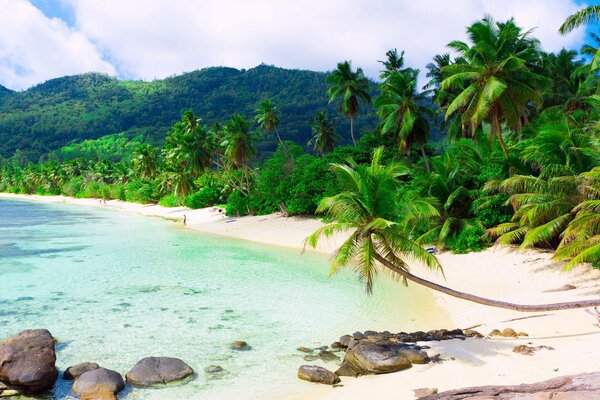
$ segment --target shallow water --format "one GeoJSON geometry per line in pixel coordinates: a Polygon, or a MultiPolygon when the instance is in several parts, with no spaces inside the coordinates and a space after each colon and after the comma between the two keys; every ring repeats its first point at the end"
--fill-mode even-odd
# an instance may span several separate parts
{"type": "MultiPolygon", "coordinates": [[[[335,341],[340,335],[366,329],[397,331],[443,327],[444,316],[434,307],[431,294],[413,287],[406,289],[390,279],[379,279],[373,296],[367,296],[350,271],[328,279],[327,259],[321,256],[198,234],[171,222],[89,207],[0,200],[0,338],[8,337],[24,329],[48,328],[59,341],[57,365],[61,371],[75,363],[92,361],[125,374],[139,359],[148,356],[171,356],[181,358],[198,372],[191,382],[159,389],[127,389],[125,399],[301,399],[317,389],[316,385],[299,381],[296,376],[298,366],[306,363],[295,349],[299,346],[320,346],[335,341]],[[253,347],[251,351],[239,352],[228,349],[233,340],[245,340],[253,347]],[[221,365],[227,372],[217,377],[208,376],[203,369],[212,364],[221,365]]],[[[69,399],[70,383],[60,380],[54,391],[54,399],[69,399]]],[[[333,370],[337,366],[318,363],[333,370]]]]}

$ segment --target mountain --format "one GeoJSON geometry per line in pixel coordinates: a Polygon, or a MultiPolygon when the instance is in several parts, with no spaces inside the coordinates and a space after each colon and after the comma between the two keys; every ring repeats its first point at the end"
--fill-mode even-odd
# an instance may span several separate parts
{"type": "MultiPolygon", "coordinates": [[[[9,157],[17,150],[28,159],[36,161],[42,156],[67,145],[118,133],[127,138],[136,138],[156,144],[161,144],[169,127],[178,120],[186,109],[191,109],[207,123],[226,120],[234,113],[240,113],[252,118],[260,100],[271,98],[282,112],[280,133],[283,138],[305,145],[311,134],[308,122],[318,110],[328,109],[330,116],[339,116],[335,104],[328,104],[324,73],[300,70],[290,70],[264,65],[247,70],[219,67],[208,68],[152,82],[124,81],[102,74],[90,73],[53,79],[22,92],[13,92],[0,86],[0,156],[9,157]]],[[[357,119],[358,130],[371,129],[375,126],[374,114],[370,111],[357,119]]],[[[345,118],[339,118],[338,130],[348,144],[349,124],[345,118]]],[[[274,138],[265,138],[258,147],[263,150],[272,150],[275,146],[274,138]]]]}

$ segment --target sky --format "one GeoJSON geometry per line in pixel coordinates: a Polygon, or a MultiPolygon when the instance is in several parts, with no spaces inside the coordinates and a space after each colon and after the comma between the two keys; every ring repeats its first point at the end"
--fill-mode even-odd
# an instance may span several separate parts
{"type": "Polygon", "coordinates": [[[587,5],[600,4],[599,0],[418,0],[0,0],[0,84],[14,90],[23,90],[52,78],[87,72],[100,72],[126,79],[154,80],[210,66],[228,66],[238,68],[251,68],[262,63],[281,67],[325,71],[332,70],[340,60],[351,60],[354,67],[362,67],[369,77],[376,78],[381,67],[377,60],[385,59],[385,52],[392,48],[405,49],[407,65],[423,70],[434,55],[448,51],[445,45],[453,39],[466,40],[465,27],[488,14],[501,21],[514,17],[517,24],[527,29],[535,28],[533,35],[541,40],[544,51],[557,51],[564,47],[579,49],[591,32],[600,32],[598,24],[577,30],[566,36],[559,35],[557,29],[567,16],[587,5]]]}

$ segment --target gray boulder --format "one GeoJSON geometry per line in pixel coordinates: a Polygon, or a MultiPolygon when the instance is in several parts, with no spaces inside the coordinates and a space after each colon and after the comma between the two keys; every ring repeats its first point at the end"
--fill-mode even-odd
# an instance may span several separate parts
{"type": "Polygon", "coordinates": [[[102,368],[98,368],[81,374],[73,383],[72,391],[75,395],[80,396],[80,400],[95,400],[116,399],[116,394],[125,389],[125,383],[121,375],[115,371],[102,368]]]}
{"type": "Polygon", "coordinates": [[[330,371],[322,367],[316,366],[303,365],[299,368],[298,373],[298,378],[304,380],[311,382],[323,384],[332,385],[339,383],[340,379],[337,375],[330,371]]]}
{"type": "Polygon", "coordinates": [[[90,371],[101,368],[98,364],[94,363],[84,362],[86,363],[81,363],[67,368],[63,374],[63,379],[68,380],[72,380],[76,379],[84,373],[90,371]]]}
{"type": "Polygon", "coordinates": [[[55,341],[50,332],[44,329],[24,331],[15,336],[7,339],[0,344],[0,381],[15,390],[29,394],[41,393],[51,388],[57,379],[58,372],[55,366],[56,359],[55,346],[55,341]]]}
{"type": "Polygon", "coordinates": [[[410,368],[412,365],[411,359],[421,362],[429,361],[425,352],[416,352],[400,344],[393,344],[385,345],[366,342],[360,342],[346,352],[342,365],[336,374],[342,376],[357,376],[371,374],[382,374],[394,372],[410,368]]]}
{"type": "Polygon", "coordinates": [[[176,358],[164,357],[148,357],[139,361],[126,375],[126,379],[128,383],[134,386],[149,386],[168,383],[181,380],[193,375],[194,372],[192,368],[181,360],[176,358]]]}

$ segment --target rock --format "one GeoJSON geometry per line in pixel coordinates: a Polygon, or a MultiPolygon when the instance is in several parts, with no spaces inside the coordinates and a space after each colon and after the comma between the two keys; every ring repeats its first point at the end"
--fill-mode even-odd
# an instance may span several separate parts
{"type": "Polygon", "coordinates": [[[463,334],[468,337],[481,338],[485,337],[484,336],[475,330],[467,329],[463,331],[463,334]]]}
{"type": "Polygon", "coordinates": [[[523,332],[519,332],[517,335],[520,337],[528,337],[529,335],[527,333],[523,332]]]}
{"type": "Polygon", "coordinates": [[[297,351],[305,353],[312,353],[313,351],[312,349],[305,347],[302,346],[297,348],[297,351]]]}
{"type": "Polygon", "coordinates": [[[465,399],[474,400],[476,399],[507,400],[591,400],[600,399],[600,372],[595,372],[556,378],[550,380],[532,384],[526,384],[506,386],[488,386],[464,388],[430,395],[425,397],[421,400],[461,400],[465,399]]]}
{"type": "Polygon", "coordinates": [[[363,335],[366,337],[375,336],[379,336],[379,333],[375,331],[368,330],[363,333],[363,335]]]}
{"type": "Polygon", "coordinates": [[[58,376],[58,372],[55,366],[56,359],[55,346],[55,341],[50,332],[44,329],[22,331],[17,335],[7,339],[0,344],[0,381],[10,386],[12,390],[17,390],[24,393],[31,394],[41,393],[51,388],[54,384],[58,376]]]}
{"type": "Polygon", "coordinates": [[[417,399],[439,393],[437,388],[420,388],[418,389],[414,389],[413,391],[415,394],[415,396],[417,399]]]}
{"type": "Polygon", "coordinates": [[[356,376],[368,374],[383,374],[403,370],[411,367],[412,363],[402,352],[406,347],[400,344],[388,346],[384,346],[377,344],[365,342],[360,342],[346,353],[341,367],[336,372],[337,375],[346,376],[356,376]]]}
{"type": "Polygon", "coordinates": [[[140,386],[145,387],[160,384],[164,384],[185,379],[193,374],[193,369],[181,360],[176,358],[166,357],[146,357],[138,362],[126,375],[127,382],[133,386],[140,386]]]}
{"type": "Polygon", "coordinates": [[[303,357],[305,361],[309,361],[310,362],[315,361],[319,359],[325,362],[336,362],[340,360],[340,357],[332,352],[324,350],[322,350],[317,354],[310,354],[306,355],[303,357]]]}
{"type": "Polygon", "coordinates": [[[203,370],[207,373],[212,374],[224,372],[224,370],[221,366],[217,365],[211,365],[207,367],[203,370]]]}
{"type": "Polygon", "coordinates": [[[339,342],[336,342],[332,343],[331,346],[330,346],[332,350],[337,351],[345,349],[348,346],[344,346],[339,342]]]}
{"type": "Polygon", "coordinates": [[[77,378],[84,373],[93,370],[100,368],[99,364],[86,362],[85,363],[81,363],[67,368],[63,374],[63,379],[68,380],[73,380],[77,378]]]}
{"type": "Polygon", "coordinates": [[[353,338],[353,337],[349,335],[345,335],[341,337],[340,336],[339,343],[343,346],[341,347],[347,348],[349,343],[353,338]]]}
{"type": "Polygon", "coordinates": [[[497,329],[493,329],[488,335],[490,337],[495,337],[502,336],[502,332],[497,329]]]}
{"type": "Polygon", "coordinates": [[[511,328],[507,328],[502,331],[502,336],[505,337],[518,337],[518,336],[515,330],[511,328]]]}
{"type": "Polygon", "coordinates": [[[20,395],[22,394],[18,391],[10,388],[4,384],[0,382],[0,398],[11,397],[20,395]]]}
{"type": "Polygon", "coordinates": [[[236,350],[244,351],[246,350],[250,350],[251,348],[246,341],[235,341],[230,345],[231,349],[236,350]]]}
{"type": "Polygon", "coordinates": [[[360,340],[365,338],[365,335],[362,333],[358,331],[354,333],[353,332],[352,337],[355,339],[360,340]]]}
{"type": "Polygon", "coordinates": [[[322,367],[316,366],[303,365],[299,368],[298,373],[298,378],[304,380],[311,382],[323,384],[332,385],[339,383],[340,379],[337,375],[330,371],[322,367]]]}
{"type": "Polygon", "coordinates": [[[400,354],[407,358],[412,364],[426,364],[432,361],[431,360],[425,351],[413,348],[403,349],[399,350],[400,354]]]}
{"type": "Polygon", "coordinates": [[[519,345],[514,347],[512,351],[520,354],[532,356],[537,351],[545,349],[546,350],[555,350],[554,348],[547,346],[539,346],[533,347],[525,345],[519,345]]]}
{"type": "Polygon", "coordinates": [[[125,383],[122,377],[118,372],[102,368],[98,368],[81,374],[73,383],[72,392],[76,395],[80,396],[80,399],[97,400],[112,399],[116,398],[115,395],[124,389],[125,383]]]}

